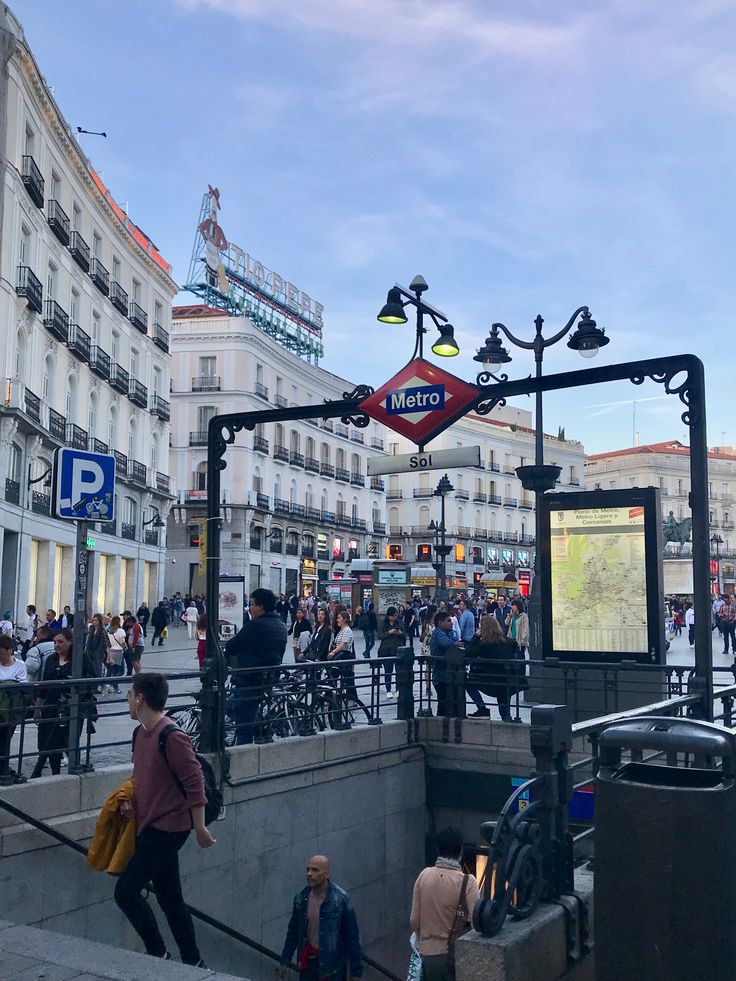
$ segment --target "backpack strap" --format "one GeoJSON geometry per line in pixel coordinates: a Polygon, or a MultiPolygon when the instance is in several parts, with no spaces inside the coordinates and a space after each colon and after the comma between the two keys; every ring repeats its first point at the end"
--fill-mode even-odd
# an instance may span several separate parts
{"type": "Polygon", "coordinates": [[[162,728],[159,734],[159,750],[162,754],[167,767],[179,791],[186,797],[186,792],[183,785],[171,766],[166,753],[166,742],[170,734],[179,728],[176,724],[171,723],[162,728]]]}

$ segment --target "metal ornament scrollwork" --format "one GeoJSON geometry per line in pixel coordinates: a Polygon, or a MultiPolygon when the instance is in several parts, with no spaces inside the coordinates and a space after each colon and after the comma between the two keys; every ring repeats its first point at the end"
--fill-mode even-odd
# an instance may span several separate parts
{"type": "MultiPolygon", "coordinates": [[[[489,414],[497,407],[502,407],[506,405],[506,399],[502,397],[495,397],[489,394],[482,394],[474,408],[475,412],[480,415],[485,415],[489,414]]],[[[497,375],[487,370],[481,372],[477,375],[476,382],[479,389],[492,389],[492,382],[500,384],[504,383],[508,381],[508,375],[504,373],[497,375]]]]}
{"type": "MultiPolygon", "coordinates": [[[[361,384],[356,386],[352,391],[342,393],[344,401],[361,401],[374,393],[374,388],[370,386],[361,384]]],[[[357,428],[367,428],[371,420],[365,413],[359,412],[351,414],[347,414],[341,417],[341,422],[345,425],[352,425],[357,428]]]]}
{"type": "Polygon", "coordinates": [[[677,395],[682,403],[686,406],[686,411],[682,413],[681,418],[684,424],[690,427],[695,424],[697,417],[697,410],[693,404],[693,400],[695,384],[688,371],[684,380],[678,385],[674,385],[673,381],[677,376],[682,374],[682,369],[659,372],[646,373],[635,373],[630,379],[633,384],[640,385],[648,378],[656,383],[664,385],[665,392],[669,395],[677,395]]]}
{"type": "Polygon", "coordinates": [[[215,462],[216,469],[222,471],[227,467],[224,457],[228,445],[234,444],[236,433],[246,429],[251,431],[255,429],[255,422],[234,424],[232,423],[222,425],[218,430],[214,440],[215,462]]]}
{"type": "Polygon", "coordinates": [[[490,848],[489,860],[484,874],[482,894],[473,911],[473,928],[483,936],[491,937],[498,933],[508,914],[517,919],[523,919],[532,915],[547,892],[541,848],[542,830],[534,815],[541,807],[540,802],[531,802],[525,809],[509,815],[509,810],[531,786],[532,780],[519,787],[507,802],[497,822],[486,822],[480,831],[489,842],[490,848]]]}

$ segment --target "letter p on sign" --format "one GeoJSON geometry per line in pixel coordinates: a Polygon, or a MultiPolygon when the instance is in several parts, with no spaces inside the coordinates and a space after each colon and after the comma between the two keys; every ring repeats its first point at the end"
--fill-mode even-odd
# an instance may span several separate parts
{"type": "Polygon", "coordinates": [[[54,499],[54,511],[58,517],[70,519],[84,519],[99,520],[103,515],[106,521],[112,520],[115,478],[115,460],[112,455],[92,453],[70,448],[63,448],[57,452],[55,463],[54,499]]]}

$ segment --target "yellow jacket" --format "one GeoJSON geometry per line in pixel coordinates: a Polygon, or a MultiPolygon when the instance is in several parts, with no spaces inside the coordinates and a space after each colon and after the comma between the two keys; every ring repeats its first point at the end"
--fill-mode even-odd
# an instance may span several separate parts
{"type": "Polygon", "coordinates": [[[119,814],[119,806],[122,801],[133,799],[133,781],[130,777],[123,783],[108,797],[103,806],[98,818],[94,837],[88,849],[87,860],[90,867],[97,871],[106,871],[112,875],[120,875],[125,869],[135,850],[135,820],[124,818],[119,814]]]}

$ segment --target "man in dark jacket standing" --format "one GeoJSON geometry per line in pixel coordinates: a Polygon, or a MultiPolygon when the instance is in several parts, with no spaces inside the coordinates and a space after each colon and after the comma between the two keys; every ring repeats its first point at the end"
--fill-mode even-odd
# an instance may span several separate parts
{"type": "Polygon", "coordinates": [[[143,600],[137,611],[136,616],[142,628],[143,636],[145,639],[147,635],[147,625],[150,618],[151,614],[146,602],[143,600]]]}
{"type": "Polygon", "coordinates": [[[151,616],[151,623],[154,629],[152,640],[152,646],[155,646],[158,637],[159,646],[163,646],[163,640],[162,633],[169,623],[169,613],[165,601],[161,600],[157,606],[155,607],[151,616]]]}
{"type": "Polygon", "coordinates": [[[350,897],[345,891],[331,882],[328,858],[316,854],[308,860],[306,870],[307,886],[296,895],[281,958],[280,976],[285,979],[287,967],[296,952],[300,981],[319,981],[324,978],[334,981],[361,977],[363,972],[362,957],[357,921],[350,897]]]}
{"type": "MultiPolygon", "coordinates": [[[[237,669],[274,667],[281,664],[287,640],[286,626],[276,612],[276,597],[272,591],[264,588],[257,588],[250,596],[250,619],[243,627],[225,646],[225,652],[233,668],[237,669]]],[[[234,694],[232,704],[232,710],[236,726],[236,745],[252,743],[254,736],[254,724],[259,704],[262,698],[268,672],[254,671],[244,674],[233,674],[234,694]]]]}

